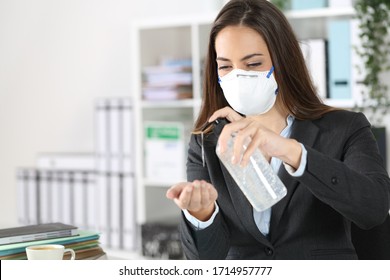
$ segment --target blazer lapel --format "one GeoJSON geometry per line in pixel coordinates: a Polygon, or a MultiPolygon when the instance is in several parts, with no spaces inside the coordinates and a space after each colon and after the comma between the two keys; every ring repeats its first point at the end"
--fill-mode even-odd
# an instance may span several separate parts
{"type": "Polygon", "coordinates": [[[266,245],[271,246],[271,244],[267,238],[260,232],[254,220],[253,215],[253,210],[251,205],[243,193],[222,163],[220,163],[221,167],[228,190],[235,210],[240,218],[242,223],[251,235],[257,240],[262,243],[266,245]]]}
{"type": "MultiPolygon", "coordinates": [[[[278,175],[286,187],[287,189],[287,195],[280,201],[272,207],[271,221],[270,228],[270,235],[272,239],[276,238],[275,234],[280,221],[283,214],[291,200],[292,197],[298,185],[298,181],[292,176],[287,172],[283,166],[280,167],[278,175]]],[[[292,132],[290,137],[307,146],[312,147],[318,135],[319,129],[313,122],[308,120],[304,121],[295,120],[292,128],[292,132]]]]}

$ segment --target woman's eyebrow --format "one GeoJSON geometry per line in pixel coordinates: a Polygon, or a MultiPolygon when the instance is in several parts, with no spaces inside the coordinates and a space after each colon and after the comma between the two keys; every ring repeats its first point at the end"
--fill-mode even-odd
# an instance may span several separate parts
{"type": "MultiPolygon", "coordinates": [[[[242,58],[241,57],[241,61],[244,61],[248,59],[252,58],[256,56],[263,56],[263,54],[259,53],[255,53],[247,55],[242,58]]],[[[217,57],[216,60],[219,61],[217,60],[222,61],[229,61],[227,62],[231,61],[230,59],[222,57],[217,57]]]]}
{"type": "Polygon", "coordinates": [[[217,60],[224,61],[232,61],[230,59],[222,57],[217,57],[216,60],[219,61],[217,60]]]}
{"type": "Polygon", "coordinates": [[[243,61],[244,61],[248,59],[252,58],[256,56],[263,56],[263,54],[259,53],[253,53],[255,54],[250,54],[245,56],[240,60],[243,61]]]}

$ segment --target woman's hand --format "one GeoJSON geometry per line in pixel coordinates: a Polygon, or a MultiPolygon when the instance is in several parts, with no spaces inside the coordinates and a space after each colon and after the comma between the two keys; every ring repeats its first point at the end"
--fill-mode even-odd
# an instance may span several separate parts
{"type": "Polygon", "coordinates": [[[296,169],[299,167],[302,150],[301,145],[296,140],[285,138],[264,126],[256,116],[248,116],[250,117],[243,118],[226,125],[222,131],[218,141],[222,152],[226,149],[227,142],[232,133],[236,132],[232,162],[236,164],[239,160],[242,152],[244,142],[247,139],[251,139],[250,143],[249,143],[240,163],[242,166],[246,166],[250,157],[256,148],[260,149],[266,158],[276,157],[296,169]]]}
{"type": "Polygon", "coordinates": [[[210,117],[208,121],[211,122],[217,119],[218,118],[225,118],[231,122],[237,121],[242,119],[244,118],[230,107],[227,106],[214,112],[212,116],[210,117]]]}
{"type": "Polygon", "coordinates": [[[184,182],[176,184],[169,188],[166,194],[166,198],[173,200],[180,209],[187,209],[191,215],[199,220],[203,221],[207,221],[212,215],[215,209],[215,202],[218,195],[216,190],[213,185],[205,181],[201,180],[196,180],[193,182],[184,182]]]}

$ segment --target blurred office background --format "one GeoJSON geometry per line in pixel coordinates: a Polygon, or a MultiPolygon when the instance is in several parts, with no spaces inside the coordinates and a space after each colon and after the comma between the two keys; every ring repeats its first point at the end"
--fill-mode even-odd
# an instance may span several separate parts
{"type": "MultiPolygon", "coordinates": [[[[206,19],[213,19],[225,1],[219,0],[144,0],[140,1],[118,0],[0,0],[0,214],[0,228],[19,225],[18,214],[17,169],[21,167],[36,168],[38,156],[44,154],[64,154],[93,155],[96,151],[96,120],[97,100],[133,97],[138,82],[136,76],[156,62],[155,55],[167,45],[169,50],[161,56],[179,53],[181,58],[194,54],[194,39],[199,46],[195,46],[198,63],[192,70],[200,72],[210,23],[206,19]],[[140,34],[139,50],[135,50],[131,31],[133,22],[147,22],[140,26],[144,33],[140,34]],[[182,26],[187,16],[191,19],[201,18],[194,28],[190,20],[182,26]],[[161,31],[157,26],[162,22],[167,27],[161,31]],[[180,54],[182,45],[185,50],[180,54]]],[[[200,88],[200,74],[196,74],[193,86],[194,91],[185,99],[194,99],[194,103],[167,104],[170,115],[167,120],[175,120],[175,116],[187,126],[178,128],[181,134],[188,132],[188,126],[199,108],[200,88]],[[183,114],[183,109],[191,111],[183,114]]],[[[143,184],[153,187],[142,191],[141,199],[159,196],[162,204],[142,202],[142,207],[151,208],[150,213],[146,212],[137,215],[138,221],[159,220],[158,209],[152,207],[161,207],[169,214],[177,210],[170,201],[166,201],[164,195],[166,188],[158,188],[159,183],[141,179],[143,184]]],[[[294,20],[299,39],[317,39],[329,35],[329,30],[305,30],[314,27],[298,21],[304,16],[299,14],[294,20]]],[[[158,118],[167,114],[153,103],[152,97],[150,103],[143,103],[142,120],[148,121],[147,115],[152,111],[158,118]]],[[[343,20],[349,20],[354,16],[352,7],[341,7],[343,20]]],[[[351,108],[354,94],[333,103],[351,108]]],[[[323,98],[330,99],[329,84],[324,84],[323,98]]],[[[390,73],[385,73],[382,78],[390,85],[390,73]]],[[[319,18],[332,17],[332,12],[325,11],[319,18]]],[[[390,124],[390,117],[385,115],[384,124],[390,124]]],[[[321,29],[327,28],[328,24],[318,23],[321,29]]],[[[134,175],[138,176],[136,166],[139,160],[134,165],[134,175]]],[[[329,76],[323,80],[318,82],[327,83],[329,76]]],[[[319,42],[313,40],[313,47],[319,42]]],[[[387,158],[390,152],[387,148],[387,158]]]]}
{"type": "Polygon", "coordinates": [[[0,228],[17,224],[16,190],[15,185],[15,168],[19,166],[35,166],[37,154],[41,152],[94,152],[94,110],[93,105],[96,98],[112,96],[131,96],[131,56],[130,25],[132,20],[150,18],[167,17],[216,11],[221,1],[197,0],[167,0],[163,1],[151,0],[134,1],[126,0],[72,0],[68,1],[56,0],[0,0],[0,126],[1,130],[0,153],[0,228]]]}

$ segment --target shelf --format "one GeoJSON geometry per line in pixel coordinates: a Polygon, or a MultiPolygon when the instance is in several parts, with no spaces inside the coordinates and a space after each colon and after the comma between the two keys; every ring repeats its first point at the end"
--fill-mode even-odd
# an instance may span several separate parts
{"type": "Polygon", "coordinates": [[[353,7],[346,7],[342,8],[322,8],[318,9],[302,10],[287,11],[285,14],[288,19],[293,20],[298,19],[296,20],[307,19],[319,19],[324,18],[322,19],[335,18],[344,17],[349,18],[355,15],[355,11],[353,7]]]}
{"type": "Polygon", "coordinates": [[[200,106],[201,100],[193,99],[185,99],[181,100],[171,100],[155,101],[143,100],[140,105],[144,108],[184,108],[186,107],[191,108],[195,106],[200,106]]]}
{"type": "Polygon", "coordinates": [[[187,181],[184,177],[182,180],[168,181],[164,182],[156,180],[150,179],[145,178],[144,181],[144,185],[147,187],[158,187],[165,188],[170,187],[173,185],[178,183],[179,182],[183,182],[187,181]]]}
{"type": "Polygon", "coordinates": [[[324,102],[326,104],[333,107],[349,109],[354,107],[355,105],[355,101],[351,99],[325,99],[324,102]]]}
{"type": "Polygon", "coordinates": [[[318,38],[328,38],[327,29],[328,31],[328,24],[330,21],[344,19],[350,20],[354,18],[355,14],[355,11],[353,7],[347,7],[343,8],[327,8],[304,10],[297,10],[284,12],[294,30],[299,40],[318,38]]]}
{"type": "Polygon", "coordinates": [[[139,252],[135,251],[131,251],[116,249],[107,248],[103,248],[106,253],[108,261],[109,260],[143,260],[148,259],[144,256],[139,252]]]}
{"type": "Polygon", "coordinates": [[[217,16],[217,12],[213,13],[207,13],[200,15],[198,14],[174,17],[163,17],[156,20],[155,18],[151,19],[138,20],[135,22],[133,22],[133,26],[134,26],[141,30],[144,29],[148,30],[149,29],[159,29],[177,27],[181,27],[179,26],[185,27],[193,25],[211,24],[217,16]]]}

